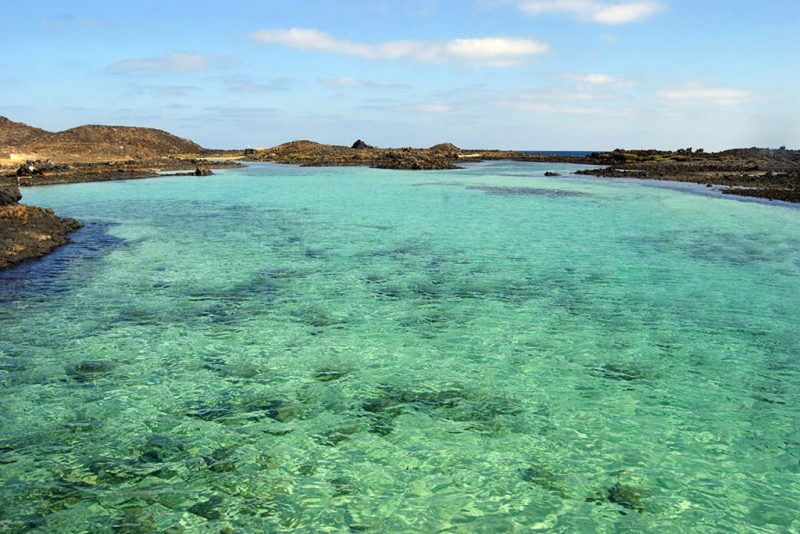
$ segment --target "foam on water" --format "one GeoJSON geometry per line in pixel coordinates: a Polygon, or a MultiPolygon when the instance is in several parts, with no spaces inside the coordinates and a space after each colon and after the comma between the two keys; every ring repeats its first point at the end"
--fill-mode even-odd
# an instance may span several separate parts
{"type": "Polygon", "coordinates": [[[800,339],[800,211],[629,183],[572,177],[544,178],[547,169],[569,174],[569,165],[490,163],[458,171],[413,173],[365,169],[313,169],[262,164],[205,178],[173,178],[26,189],[25,200],[91,223],[77,241],[52,257],[5,272],[0,283],[0,532],[47,532],[262,531],[472,532],[550,530],[565,532],[781,532],[800,529],[800,339]]]}

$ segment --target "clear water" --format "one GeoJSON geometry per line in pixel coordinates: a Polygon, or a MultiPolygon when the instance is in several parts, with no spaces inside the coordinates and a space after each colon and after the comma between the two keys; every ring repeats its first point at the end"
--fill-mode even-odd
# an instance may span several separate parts
{"type": "Polygon", "coordinates": [[[0,276],[0,532],[338,532],[352,530],[382,532],[800,532],[800,389],[800,211],[618,181],[542,176],[546,170],[571,171],[571,167],[493,162],[458,171],[413,173],[363,169],[307,169],[267,164],[205,178],[172,178],[27,189],[25,199],[88,222],[71,246],[0,276]]]}

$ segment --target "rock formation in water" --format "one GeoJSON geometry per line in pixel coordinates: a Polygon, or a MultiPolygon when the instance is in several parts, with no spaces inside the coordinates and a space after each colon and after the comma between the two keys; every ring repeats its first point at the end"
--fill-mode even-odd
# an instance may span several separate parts
{"type": "Polygon", "coordinates": [[[58,217],[52,210],[20,204],[21,195],[17,185],[0,185],[0,269],[8,267],[23,260],[42,256],[68,241],[67,234],[81,227],[78,221],[58,217]]]}

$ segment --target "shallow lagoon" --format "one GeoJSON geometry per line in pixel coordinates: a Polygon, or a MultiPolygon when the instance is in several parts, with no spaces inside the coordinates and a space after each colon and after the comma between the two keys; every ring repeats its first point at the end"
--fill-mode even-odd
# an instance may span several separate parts
{"type": "Polygon", "coordinates": [[[616,181],[544,176],[545,170],[572,171],[569,165],[489,163],[458,171],[412,173],[365,169],[311,169],[271,165],[224,171],[211,178],[172,178],[27,189],[24,200],[88,222],[68,248],[0,275],[0,532],[300,531],[473,532],[549,530],[559,532],[781,532],[800,529],[800,337],[800,210],[616,181]]]}

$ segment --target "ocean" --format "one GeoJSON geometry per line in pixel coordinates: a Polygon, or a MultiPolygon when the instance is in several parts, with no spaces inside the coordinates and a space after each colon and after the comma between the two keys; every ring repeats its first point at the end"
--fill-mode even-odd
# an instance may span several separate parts
{"type": "Polygon", "coordinates": [[[325,532],[356,530],[370,532],[785,532],[800,529],[800,337],[800,209],[626,181],[578,177],[567,164],[488,162],[453,171],[409,172],[356,168],[305,168],[268,164],[220,171],[208,178],[169,177],[24,189],[24,200],[86,222],[72,243],[46,258],[0,273],[0,532],[325,532]]]}

